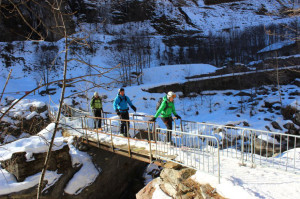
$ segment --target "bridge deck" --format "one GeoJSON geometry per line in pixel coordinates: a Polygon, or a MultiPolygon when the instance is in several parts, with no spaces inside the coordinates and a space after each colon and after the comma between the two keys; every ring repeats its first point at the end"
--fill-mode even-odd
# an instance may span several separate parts
{"type": "Polygon", "coordinates": [[[168,159],[174,159],[178,156],[176,155],[168,155],[168,153],[163,151],[157,150],[156,151],[155,144],[157,144],[153,141],[151,141],[152,148],[150,154],[149,145],[149,141],[148,141],[144,139],[133,138],[129,138],[117,135],[112,135],[113,139],[114,138],[122,139],[124,141],[128,140],[126,141],[130,144],[122,144],[112,143],[111,141],[107,141],[100,138],[101,139],[96,139],[95,136],[98,132],[98,136],[102,135],[103,136],[112,136],[108,133],[104,131],[101,131],[93,129],[89,131],[95,133],[93,134],[87,134],[87,136],[85,136],[81,137],[83,143],[95,147],[108,151],[109,151],[125,156],[149,163],[153,159],[158,159],[157,155],[156,157],[157,152],[159,152],[160,158],[164,157],[168,159]],[[131,141],[146,142],[144,143],[148,145],[148,147],[141,146],[141,147],[131,144],[130,145],[131,141]]]}

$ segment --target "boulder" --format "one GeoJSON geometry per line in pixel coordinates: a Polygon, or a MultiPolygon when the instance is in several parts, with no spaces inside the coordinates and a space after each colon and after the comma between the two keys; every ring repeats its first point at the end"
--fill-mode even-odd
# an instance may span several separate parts
{"type": "Polygon", "coordinates": [[[160,184],[161,183],[161,179],[159,178],[157,178],[153,180],[149,183],[142,189],[136,194],[136,199],[148,199],[152,198],[153,194],[156,189],[155,186],[156,184],[160,184]]]}
{"type": "Polygon", "coordinates": [[[285,124],[282,126],[286,129],[290,130],[291,129],[296,130],[296,128],[294,124],[290,122],[285,124]]]}
{"type": "Polygon", "coordinates": [[[47,109],[47,105],[43,105],[45,106],[36,107],[38,106],[31,106],[30,108],[30,112],[36,111],[37,113],[41,113],[45,112],[48,108],[47,109]]]}
{"type": "Polygon", "coordinates": [[[202,185],[192,180],[190,177],[195,174],[196,171],[192,169],[184,167],[175,163],[169,162],[164,165],[164,168],[161,173],[160,178],[156,178],[139,192],[136,196],[137,199],[149,199],[153,198],[153,194],[156,189],[159,188],[167,195],[175,199],[189,199],[193,198],[197,199],[208,198],[216,198],[223,199],[222,195],[221,197],[209,184],[202,185]]]}
{"type": "Polygon", "coordinates": [[[254,152],[257,154],[262,154],[260,155],[270,157],[277,153],[282,152],[284,151],[286,147],[282,145],[280,146],[280,145],[275,143],[274,145],[274,147],[272,141],[271,143],[261,139],[257,138],[256,137],[254,144],[254,152]],[[279,148],[281,147],[281,149],[279,148]]]}
{"type": "Polygon", "coordinates": [[[298,112],[294,114],[292,121],[299,126],[300,126],[300,112],[298,112]]]}
{"type": "Polygon", "coordinates": [[[274,129],[281,130],[282,130],[281,126],[275,121],[272,121],[271,124],[272,125],[274,129]]]}
{"type": "MultiPolygon", "coordinates": [[[[297,109],[289,105],[288,106],[282,107],[281,111],[281,115],[282,114],[284,119],[287,120],[292,120],[293,118],[293,114],[294,116],[295,117],[294,113],[295,114],[297,114],[297,109]]],[[[299,123],[300,125],[300,122],[298,119],[299,123]]],[[[293,122],[295,123],[294,120],[293,122]]]]}

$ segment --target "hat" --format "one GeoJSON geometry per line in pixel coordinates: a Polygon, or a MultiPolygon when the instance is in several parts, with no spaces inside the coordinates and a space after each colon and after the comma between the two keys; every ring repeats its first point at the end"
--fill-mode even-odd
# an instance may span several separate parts
{"type": "Polygon", "coordinates": [[[174,92],[170,91],[167,93],[167,97],[168,99],[172,97],[175,98],[176,96],[176,94],[174,92]]]}
{"type": "Polygon", "coordinates": [[[118,91],[119,95],[121,91],[125,91],[124,88],[120,88],[118,91]]]}
{"type": "Polygon", "coordinates": [[[99,96],[98,92],[94,92],[94,97],[99,96]]]}

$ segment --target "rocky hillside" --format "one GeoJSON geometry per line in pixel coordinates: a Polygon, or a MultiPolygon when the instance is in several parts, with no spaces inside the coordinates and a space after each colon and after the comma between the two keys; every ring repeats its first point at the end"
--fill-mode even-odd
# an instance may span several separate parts
{"type": "MultiPolygon", "coordinates": [[[[130,49],[136,49],[131,54],[142,54],[143,59],[158,60],[154,64],[203,63],[208,63],[219,66],[223,65],[228,58],[244,63],[258,59],[256,52],[270,44],[281,40],[280,35],[288,33],[290,37],[296,37],[297,32],[291,31],[296,29],[299,25],[296,21],[297,17],[291,15],[287,10],[293,9],[295,5],[286,0],[275,1],[261,0],[224,0],[220,1],[208,0],[166,0],[148,1],[129,0],[125,1],[115,0],[101,1],[81,0],[63,1],[61,12],[64,14],[64,21],[69,35],[79,30],[89,33],[88,43],[91,43],[88,53],[93,54],[98,54],[98,44],[106,49],[100,53],[109,54],[108,58],[117,57],[115,52],[126,53],[130,49]],[[267,35],[265,30],[276,31],[277,35],[267,35]],[[281,23],[287,24],[295,28],[284,28],[281,23]],[[99,39],[106,35],[104,43],[99,39]]],[[[0,41],[16,41],[32,39],[37,40],[56,41],[63,37],[63,33],[57,20],[59,16],[55,8],[50,4],[33,1],[5,1],[1,2],[0,26],[2,30],[0,34],[0,41]]],[[[9,55],[3,53],[2,56],[8,63],[23,60],[15,60],[9,55]]],[[[123,61],[117,59],[114,64],[123,61]]],[[[3,50],[12,51],[11,47],[3,50]]],[[[78,50],[78,46],[72,47],[78,50]]]]}

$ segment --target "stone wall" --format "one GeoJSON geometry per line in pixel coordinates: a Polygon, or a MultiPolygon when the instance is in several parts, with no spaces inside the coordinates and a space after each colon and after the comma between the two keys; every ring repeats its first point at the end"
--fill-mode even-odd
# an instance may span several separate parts
{"type": "Polygon", "coordinates": [[[205,5],[209,5],[218,4],[225,3],[234,2],[243,1],[241,0],[204,0],[205,5]]]}
{"type": "MultiPolygon", "coordinates": [[[[26,177],[33,175],[42,171],[44,165],[45,159],[47,153],[33,153],[31,159],[32,160],[27,160],[25,154],[26,156],[26,152],[17,152],[12,155],[11,159],[6,160],[1,162],[1,166],[16,177],[17,181],[20,182],[24,181],[26,177]]],[[[50,158],[48,166],[48,170],[54,171],[58,170],[58,173],[62,173],[69,168],[72,168],[72,164],[70,155],[69,154],[69,149],[68,145],[65,145],[61,150],[53,151],[50,158]]]]}
{"type": "MultiPolygon", "coordinates": [[[[175,92],[182,92],[185,97],[190,93],[194,92],[195,93],[201,93],[201,91],[210,90],[222,90],[233,89],[237,90],[244,89],[248,89],[254,87],[258,87],[264,85],[269,85],[276,84],[276,72],[275,71],[271,72],[262,72],[249,74],[238,76],[233,76],[223,77],[221,76],[217,78],[208,79],[195,81],[189,81],[182,84],[177,83],[175,84],[160,86],[151,88],[146,91],[153,93],[166,93],[171,90],[175,92]]],[[[300,77],[299,73],[295,73],[294,71],[288,70],[280,70],[280,82],[282,85],[291,83],[295,79],[300,77]]]]}

